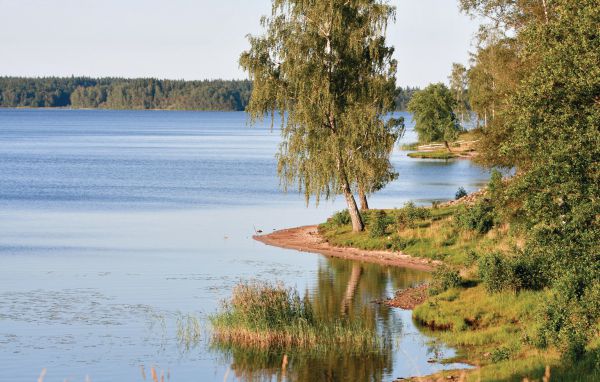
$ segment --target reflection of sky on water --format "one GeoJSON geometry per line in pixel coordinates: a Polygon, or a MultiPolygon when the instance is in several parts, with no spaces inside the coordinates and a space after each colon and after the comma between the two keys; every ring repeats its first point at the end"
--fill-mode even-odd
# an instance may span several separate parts
{"type": "MultiPolygon", "coordinates": [[[[349,262],[338,262],[336,266],[318,256],[265,246],[250,239],[256,228],[264,231],[322,221],[335,210],[343,208],[342,199],[307,208],[299,195],[279,193],[273,157],[279,135],[265,127],[246,128],[244,113],[126,112],[43,110],[0,110],[0,353],[0,369],[14,381],[35,379],[43,367],[49,369],[45,381],[82,380],[87,373],[95,380],[141,380],[139,364],[169,369],[171,380],[222,380],[228,366],[220,356],[206,350],[206,338],[193,350],[183,353],[174,334],[177,314],[191,312],[203,318],[214,310],[239,279],[280,279],[293,286],[314,291],[324,268],[342,286],[349,262]]],[[[426,200],[452,197],[459,185],[473,190],[486,180],[486,174],[465,161],[443,163],[410,160],[398,152],[393,159],[401,178],[372,199],[373,206],[400,206],[409,199],[426,200]]],[[[427,340],[412,325],[409,312],[393,311],[376,313],[402,325],[387,325],[402,331],[392,357],[393,370],[386,378],[428,372],[441,366],[427,363],[427,340]]],[[[385,272],[388,281],[362,295],[365,304],[382,291],[389,295],[401,285],[385,272]]],[[[364,280],[378,281],[382,268],[376,267],[364,280]]]]}

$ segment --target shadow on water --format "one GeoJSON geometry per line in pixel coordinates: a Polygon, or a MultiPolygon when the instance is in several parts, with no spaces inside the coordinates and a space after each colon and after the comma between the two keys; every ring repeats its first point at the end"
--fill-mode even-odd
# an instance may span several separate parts
{"type": "Polygon", "coordinates": [[[380,381],[389,379],[393,372],[395,340],[402,335],[405,324],[386,306],[375,302],[395,289],[409,287],[427,280],[430,275],[420,271],[347,261],[336,259],[327,259],[319,264],[315,286],[307,294],[315,314],[321,321],[332,321],[343,317],[351,320],[358,319],[368,327],[376,331],[382,340],[370,350],[337,346],[316,351],[309,349],[295,350],[261,349],[252,349],[220,344],[213,341],[211,349],[221,355],[223,362],[230,365],[226,377],[233,376],[240,380],[248,381],[252,380],[277,381],[283,380],[306,381],[324,380],[329,381],[380,381]]]}

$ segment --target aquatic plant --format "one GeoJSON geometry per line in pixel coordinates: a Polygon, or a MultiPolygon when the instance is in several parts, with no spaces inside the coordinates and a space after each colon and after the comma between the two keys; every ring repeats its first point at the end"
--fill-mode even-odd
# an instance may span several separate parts
{"type": "Polygon", "coordinates": [[[191,314],[180,314],[176,317],[177,333],[177,337],[181,345],[188,349],[189,349],[198,344],[201,339],[202,328],[199,319],[195,315],[191,314]]]}
{"type": "Polygon", "coordinates": [[[256,348],[302,348],[317,351],[345,345],[358,350],[376,349],[381,342],[376,330],[373,326],[369,326],[357,319],[341,318],[326,320],[319,319],[315,316],[310,302],[306,296],[302,298],[294,288],[288,288],[279,283],[253,281],[238,284],[234,289],[230,300],[223,302],[220,311],[209,317],[213,330],[213,341],[222,345],[231,345],[256,348]]]}

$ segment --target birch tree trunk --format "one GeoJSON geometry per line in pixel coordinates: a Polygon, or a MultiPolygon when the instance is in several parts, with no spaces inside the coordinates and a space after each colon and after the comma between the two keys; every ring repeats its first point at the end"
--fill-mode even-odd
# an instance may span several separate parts
{"type": "Polygon", "coordinates": [[[369,210],[369,207],[367,197],[363,187],[359,185],[358,190],[359,197],[360,201],[360,210],[363,211],[369,210]]]}
{"type": "Polygon", "coordinates": [[[347,178],[344,177],[342,186],[342,190],[347,203],[348,210],[352,221],[353,232],[359,232],[364,230],[364,224],[360,215],[358,207],[353,194],[352,193],[347,178]]]}

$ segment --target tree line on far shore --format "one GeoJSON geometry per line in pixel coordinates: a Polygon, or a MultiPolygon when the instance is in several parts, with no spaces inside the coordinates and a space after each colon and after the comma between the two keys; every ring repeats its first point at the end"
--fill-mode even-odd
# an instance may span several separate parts
{"type": "Polygon", "coordinates": [[[251,82],[244,80],[213,80],[197,81],[142,79],[70,77],[60,78],[56,77],[36,78],[0,77],[0,107],[60,107],[83,108],[129,109],[213,110],[224,111],[245,110],[252,88],[251,82]]]}
{"type": "MultiPolygon", "coordinates": [[[[30,78],[18,77],[0,77],[0,107],[67,107],[79,109],[157,109],[180,110],[243,111],[247,107],[252,89],[252,82],[247,80],[206,80],[202,81],[162,80],[150,78],[129,79],[117,78],[61,77],[30,78]]],[[[418,88],[408,87],[398,87],[396,91],[396,110],[406,110],[409,101],[418,88]]]]}

